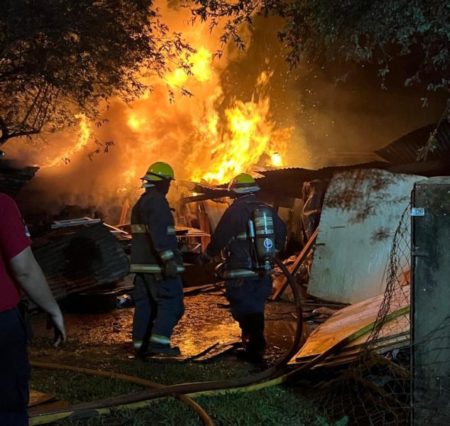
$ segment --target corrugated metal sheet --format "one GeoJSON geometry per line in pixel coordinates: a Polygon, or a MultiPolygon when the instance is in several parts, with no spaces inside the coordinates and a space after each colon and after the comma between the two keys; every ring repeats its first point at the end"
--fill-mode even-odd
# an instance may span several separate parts
{"type": "Polygon", "coordinates": [[[315,180],[328,180],[332,178],[334,174],[345,170],[362,169],[383,169],[387,167],[388,163],[377,161],[379,162],[373,162],[347,166],[333,166],[322,168],[317,170],[313,170],[301,168],[289,168],[265,171],[259,172],[265,177],[256,180],[261,187],[262,191],[266,192],[294,198],[301,198],[302,194],[303,183],[315,180]]]}
{"type": "Polygon", "coordinates": [[[35,174],[39,169],[38,167],[26,167],[22,168],[14,167],[13,163],[7,160],[0,160],[0,191],[9,195],[15,197],[20,190],[27,182],[33,178],[35,174]]]}
{"type": "Polygon", "coordinates": [[[344,303],[354,303],[377,295],[384,291],[385,283],[383,277],[389,256],[395,231],[399,224],[402,215],[409,203],[411,191],[415,182],[424,178],[419,176],[398,174],[394,174],[386,171],[369,169],[348,171],[335,175],[328,187],[323,204],[313,264],[307,292],[318,298],[344,303]]]}
{"type": "MultiPolygon", "coordinates": [[[[405,135],[379,150],[375,152],[386,160],[393,164],[402,164],[417,162],[419,151],[426,145],[431,133],[436,129],[436,124],[432,124],[413,131],[405,135]]],[[[427,161],[440,160],[444,157],[449,155],[450,149],[450,124],[448,120],[443,120],[438,127],[436,134],[436,143],[432,150],[428,153],[427,161]]]]}
{"type": "Polygon", "coordinates": [[[46,235],[44,239],[37,240],[33,249],[35,256],[43,271],[56,298],[61,298],[73,293],[76,293],[118,281],[127,275],[129,270],[129,261],[119,242],[102,223],[88,226],[80,226],[75,228],[55,230],[46,235]]]}
{"type": "MultiPolygon", "coordinates": [[[[270,198],[277,197],[302,198],[302,193],[303,183],[314,180],[324,180],[331,179],[334,174],[346,170],[374,168],[384,169],[390,165],[386,162],[376,161],[372,162],[346,166],[335,166],[327,167],[315,170],[300,168],[288,168],[260,171],[257,172],[264,176],[256,179],[256,180],[261,189],[262,195],[270,198]]],[[[226,188],[227,185],[220,185],[216,187],[203,186],[196,183],[192,190],[200,195],[184,198],[185,202],[199,201],[207,199],[215,199],[230,196],[226,188]]]]}

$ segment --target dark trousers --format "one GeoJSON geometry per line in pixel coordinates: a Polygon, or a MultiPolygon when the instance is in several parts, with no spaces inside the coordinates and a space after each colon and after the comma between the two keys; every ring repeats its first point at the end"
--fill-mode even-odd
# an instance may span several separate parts
{"type": "Polygon", "coordinates": [[[265,304],[267,299],[271,294],[272,288],[272,281],[270,276],[266,276],[261,278],[244,278],[225,281],[226,297],[230,303],[230,307],[233,318],[239,322],[243,319],[242,318],[251,314],[264,313],[265,304]]]}
{"type": "Polygon", "coordinates": [[[183,288],[181,278],[157,279],[153,274],[136,274],[134,282],[133,298],[135,305],[135,309],[133,321],[133,342],[142,342],[142,349],[146,350],[151,334],[154,334],[170,338],[174,328],[184,313],[183,294],[183,288]]]}
{"type": "Polygon", "coordinates": [[[30,366],[28,361],[27,348],[27,334],[25,324],[17,308],[0,313],[0,426],[21,426],[28,425],[28,418],[27,409],[29,397],[28,384],[30,376],[30,366]]]}
{"type": "Polygon", "coordinates": [[[230,304],[230,309],[233,317],[239,324],[242,331],[242,338],[244,346],[249,350],[259,353],[263,352],[265,348],[264,327],[264,311],[266,300],[270,296],[272,289],[272,280],[270,276],[266,276],[262,278],[245,278],[225,281],[226,296],[230,304]]]}

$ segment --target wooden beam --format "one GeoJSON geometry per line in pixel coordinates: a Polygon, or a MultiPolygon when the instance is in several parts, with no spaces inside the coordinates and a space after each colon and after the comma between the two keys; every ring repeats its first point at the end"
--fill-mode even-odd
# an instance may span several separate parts
{"type": "MultiPolygon", "coordinates": [[[[290,272],[293,276],[297,273],[299,268],[309,253],[313,246],[318,236],[319,228],[316,229],[307,242],[291,267],[288,268],[290,272]]],[[[285,276],[283,280],[280,284],[275,290],[273,294],[269,300],[276,301],[284,291],[288,285],[288,281],[285,276]]]]}

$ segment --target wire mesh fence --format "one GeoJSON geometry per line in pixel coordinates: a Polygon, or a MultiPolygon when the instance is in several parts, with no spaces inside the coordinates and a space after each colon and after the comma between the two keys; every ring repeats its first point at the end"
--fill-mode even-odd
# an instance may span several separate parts
{"type": "Polygon", "coordinates": [[[330,419],[348,418],[348,424],[361,425],[406,425],[410,423],[411,372],[410,363],[410,328],[411,246],[410,217],[409,216],[410,206],[404,212],[395,233],[385,276],[386,285],[382,302],[375,320],[370,326],[363,345],[359,349],[359,354],[353,363],[342,368],[340,372],[331,379],[320,383],[320,403],[330,419]]]}
{"type": "MultiPolygon", "coordinates": [[[[375,321],[366,328],[366,336],[363,344],[359,346],[356,360],[337,371],[333,369],[332,378],[321,382],[319,400],[329,419],[346,419],[349,425],[420,425],[450,425],[450,309],[446,309],[446,300],[436,302],[439,294],[429,264],[438,262],[434,257],[441,257],[444,264],[446,258],[435,252],[431,259],[425,254],[426,262],[419,287],[419,280],[412,285],[410,205],[404,212],[395,232],[385,275],[385,291],[375,321]],[[413,306],[415,322],[411,323],[411,306],[413,306]],[[414,289],[414,300],[410,297],[414,289]],[[433,299],[429,304],[427,297],[433,299]]],[[[422,228],[429,245],[435,246],[429,235],[442,239],[442,224],[422,228]]]]}

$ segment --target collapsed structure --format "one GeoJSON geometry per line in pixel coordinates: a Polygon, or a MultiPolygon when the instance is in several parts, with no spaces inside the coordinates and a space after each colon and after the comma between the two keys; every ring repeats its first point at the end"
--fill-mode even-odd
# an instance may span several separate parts
{"type": "MultiPolygon", "coordinates": [[[[295,254],[287,264],[297,278],[305,298],[324,302],[333,308],[321,312],[330,318],[321,325],[310,324],[310,335],[303,347],[291,360],[291,364],[301,365],[332,348],[339,348],[314,368],[334,368],[356,362],[362,372],[372,354],[383,355],[385,359],[400,359],[411,342],[410,304],[411,259],[410,195],[416,185],[431,177],[449,174],[450,123],[444,120],[434,132],[434,149],[428,151],[423,142],[431,127],[419,129],[378,151],[384,161],[311,170],[296,168],[260,171],[258,184],[261,188],[260,199],[274,206],[288,224],[289,234],[285,256],[295,254]],[[422,153],[425,161],[416,161],[417,152],[422,153]]],[[[62,298],[68,295],[120,284],[128,275],[127,249],[130,237],[126,226],[112,227],[92,217],[53,222],[53,230],[35,239],[35,254],[56,296],[62,298]]],[[[194,194],[181,200],[177,214],[179,244],[188,266],[185,285],[208,283],[214,280],[213,271],[196,266],[195,259],[207,245],[209,238],[230,200],[230,195],[224,187],[196,184],[193,189],[194,194]]],[[[20,186],[34,175],[36,168],[16,169],[9,164],[2,163],[0,182],[3,191],[15,196],[20,186]]],[[[281,296],[289,297],[284,279],[275,280],[273,300],[281,296]]],[[[428,374],[421,364],[423,376],[428,374]]]]}
{"type": "MultiPolygon", "coordinates": [[[[448,312],[437,300],[447,290],[437,287],[437,277],[429,284],[430,276],[442,276],[448,251],[441,247],[432,262],[435,268],[429,277],[422,276],[422,281],[414,282],[415,293],[432,296],[425,303],[439,319],[420,323],[412,335],[411,304],[424,321],[426,313],[411,296],[413,266],[410,255],[422,256],[413,241],[410,216],[424,217],[424,209],[411,205],[411,194],[418,188],[442,194],[438,200],[434,195],[428,215],[441,214],[442,235],[446,235],[448,200],[449,181],[436,176],[450,176],[450,123],[444,119],[432,134],[433,144],[423,144],[433,127],[428,126],[405,136],[377,152],[387,161],[340,167],[328,167],[320,170],[288,169],[263,172],[257,183],[262,187],[261,198],[277,207],[289,225],[290,232],[289,247],[303,248],[289,267],[292,273],[296,273],[305,298],[318,298],[327,302],[350,304],[341,310],[322,309],[330,318],[313,330],[301,349],[291,360],[292,365],[305,365],[323,354],[327,355],[315,368],[336,368],[351,364],[338,379],[331,380],[324,395],[324,404],[333,416],[354,412],[353,420],[358,424],[399,424],[409,424],[411,419],[410,400],[414,403],[413,424],[420,424],[424,421],[442,425],[449,420],[448,391],[442,389],[442,381],[448,382],[449,343],[443,335],[448,335],[448,312]],[[431,407],[447,407],[434,417],[431,407]],[[434,395],[433,403],[429,403],[429,394],[434,395]],[[410,355],[414,360],[410,370],[410,355]],[[415,384],[411,389],[411,376],[415,384]]],[[[216,218],[226,202],[224,188],[215,189],[196,187],[201,194],[185,199],[186,203],[196,203],[212,217],[216,218]]],[[[284,280],[275,280],[274,299],[284,292],[284,280]]],[[[420,203],[430,205],[423,192],[420,203]]],[[[428,229],[436,236],[437,227],[428,229]]],[[[419,244],[432,244],[430,238],[419,244]]]]}

